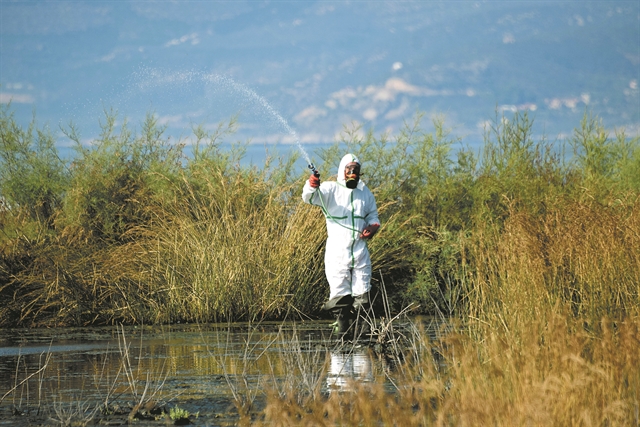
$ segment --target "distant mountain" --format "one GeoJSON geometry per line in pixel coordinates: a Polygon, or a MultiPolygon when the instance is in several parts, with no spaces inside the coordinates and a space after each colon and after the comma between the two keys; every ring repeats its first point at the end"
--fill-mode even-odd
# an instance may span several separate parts
{"type": "Polygon", "coordinates": [[[73,120],[87,139],[95,138],[103,108],[114,108],[136,125],[149,112],[156,113],[171,135],[187,137],[191,124],[212,125],[237,113],[242,126],[236,138],[271,144],[299,139],[304,143],[332,142],[345,124],[356,122],[380,132],[395,132],[418,111],[443,115],[455,135],[472,144],[481,140],[483,124],[497,113],[529,110],[535,118],[536,129],[552,138],[573,132],[586,108],[601,117],[606,126],[626,129],[628,135],[640,135],[640,5],[637,1],[561,2],[509,2],[505,1],[417,2],[274,2],[270,1],[204,2],[133,1],[129,2],[2,2],[0,102],[12,101],[17,117],[26,124],[35,110],[39,122],[46,122],[54,129],[73,120]]]}

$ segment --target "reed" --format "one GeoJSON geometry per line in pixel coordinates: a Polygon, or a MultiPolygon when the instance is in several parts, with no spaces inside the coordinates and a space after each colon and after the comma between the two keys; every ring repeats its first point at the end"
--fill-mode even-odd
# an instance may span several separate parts
{"type": "Polygon", "coordinates": [[[154,321],[163,322],[179,319],[190,321],[203,321],[235,319],[254,320],[283,317],[292,310],[306,311],[309,304],[318,303],[321,297],[317,291],[321,277],[317,269],[307,266],[321,264],[322,229],[318,225],[316,213],[299,204],[292,204],[282,200],[283,189],[267,189],[254,176],[238,177],[228,187],[216,188],[220,176],[208,176],[202,176],[205,190],[185,183],[182,195],[175,204],[160,206],[161,213],[154,223],[142,230],[143,236],[150,236],[138,244],[140,256],[136,261],[147,267],[146,280],[162,291],[164,309],[154,321]],[[306,262],[292,262],[295,258],[306,262]],[[186,209],[192,215],[183,215],[186,209]]]}
{"type": "MultiPolygon", "coordinates": [[[[352,392],[303,405],[270,394],[265,411],[265,425],[541,425],[575,426],[590,425],[638,425],[640,409],[638,364],[639,314],[638,189],[619,179],[629,171],[629,149],[627,139],[612,141],[586,116],[574,140],[576,164],[562,164],[545,143],[533,142],[527,117],[496,126],[497,140],[488,146],[477,183],[469,193],[475,200],[464,231],[452,236],[448,261],[455,260],[438,280],[437,262],[423,272],[437,280],[422,282],[432,288],[423,299],[428,300],[451,289],[441,285],[453,282],[458,295],[449,312],[454,315],[447,334],[432,343],[418,330],[411,340],[412,351],[397,370],[373,384],[353,383],[352,392]],[[391,394],[383,387],[389,379],[400,386],[391,394]]],[[[415,282],[413,293],[418,296],[420,283],[415,282]]]]}
{"type": "Polygon", "coordinates": [[[347,392],[331,394],[322,398],[301,402],[290,396],[283,397],[278,393],[268,393],[263,417],[255,424],[285,426],[293,425],[346,426],[368,425],[447,426],[469,425],[530,426],[637,425],[640,405],[638,395],[640,380],[637,370],[640,322],[636,318],[617,323],[604,318],[590,334],[584,331],[581,325],[574,322],[570,308],[557,307],[516,334],[501,324],[495,325],[475,321],[463,329],[457,329],[436,341],[430,341],[424,332],[416,332],[414,343],[402,366],[375,378],[371,384],[352,380],[347,392]],[[389,392],[389,383],[396,385],[393,392],[389,392]]]}
{"type": "MultiPolygon", "coordinates": [[[[129,421],[133,420],[147,414],[153,409],[160,406],[166,392],[164,387],[168,374],[168,369],[163,363],[159,366],[154,366],[152,361],[149,366],[145,367],[142,362],[143,358],[141,353],[136,357],[131,354],[131,347],[130,342],[127,342],[125,331],[122,325],[119,330],[118,339],[118,347],[121,364],[120,370],[113,381],[117,381],[121,372],[126,381],[125,393],[132,398],[132,407],[128,416],[129,421]],[[137,362],[133,361],[137,358],[137,362]]],[[[108,408],[108,402],[104,405],[108,408]]]]}
{"type": "Polygon", "coordinates": [[[207,343],[207,350],[220,369],[233,399],[233,404],[237,411],[240,425],[249,425],[251,418],[257,410],[256,403],[262,392],[262,379],[256,372],[255,363],[266,354],[270,347],[275,341],[272,337],[268,337],[264,340],[253,341],[252,337],[256,329],[250,325],[245,345],[240,354],[233,354],[228,350],[231,332],[229,328],[225,336],[217,335],[217,343],[207,343]],[[220,355],[208,345],[213,344],[217,347],[226,348],[220,355]]]}
{"type": "Polygon", "coordinates": [[[97,413],[98,409],[90,403],[81,400],[81,397],[77,397],[75,401],[67,402],[54,401],[52,406],[53,410],[53,414],[49,417],[48,421],[55,423],[57,425],[68,427],[76,426],[80,427],[84,427],[92,423],[97,413]]]}
{"type": "Polygon", "coordinates": [[[10,395],[12,398],[12,404],[14,413],[27,414],[31,412],[40,413],[43,401],[43,384],[47,368],[51,358],[51,352],[40,354],[39,361],[37,369],[30,373],[27,365],[19,355],[14,375],[14,386],[3,394],[0,398],[0,405],[10,395]],[[37,392],[36,402],[37,406],[34,408],[31,407],[31,399],[30,384],[35,376],[37,392]],[[24,370],[24,378],[20,379],[21,371],[22,367],[24,370]]]}
{"type": "Polygon", "coordinates": [[[469,301],[467,308],[469,316],[482,319],[499,314],[510,328],[515,323],[526,324],[542,315],[545,308],[568,304],[575,316],[590,323],[596,323],[603,317],[623,318],[637,315],[640,305],[638,288],[640,257],[637,229],[639,217],[637,200],[632,200],[626,205],[603,206],[592,203],[561,201],[554,206],[547,205],[547,214],[538,216],[512,210],[502,230],[489,226],[479,229],[476,235],[468,240],[466,248],[475,264],[466,295],[469,301]]]}
{"type": "Polygon", "coordinates": [[[14,386],[0,397],[0,404],[10,396],[12,405],[12,416],[19,417],[14,419],[16,425],[47,425],[80,426],[108,422],[109,417],[116,414],[122,422],[131,422],[142,419],[155,419],[164,415],[166,403],[177,396],[175,391],[167,389],[164,385],[170,371],[164,363],[156,364],[157,354],[143,357],[142,353],[132,355],[131,344],[126,335],[124,327],[117,328],[118,342],[118,351],[105,353],[102,365],[95,367],[93,375],[85,377],[79,389],[71,391],[63,386],[65,382],[64,373],[52,366],[52,359],[57,356],[49,350],[40,354],[37,360],[37,366],[31,366],[25,357],[18,357],[14,377],[14,386]],[[110,355],[115,353],[119,367],[116,372],[108,372],[107,366],[110,355]]]}
{"type": "Polygon", "coordinates": [[[617,330],[613,330],[609,321],[603,319],[601,332],[589,334],[571,319],[571,315],[552,312],[542,316],[543,320],[535,321],[522,331],[507,330],[504,325],[480,325],[482,340],[467,340],[459,347],[450,369],[453,376],[449,414],[456,421],[452,424],[465,424],[475,422],[505,425],[511,422],[515,425],[637,425],[638,391],[637,370],[613,355],[611,351],[618,352],[631,360],[637,360],[637,321],[631,320],[619,325],[617,330]]]}
{"type": "Polygon", "coordinates": [[[274,358],[272,354],[264,353],[268,360],[270,374],[264,381],[270,393],[274,393],[280,399],[294,401],[297,405],[305,406],[310,402],[320,399],[328,363],[328,354],[322,343],[302,341],[294,325],[293,330],[289,333],[285,333],[280,328],[276,340],[282,345],[274,358]]]}
{"type": "MultiPolygon", "coordinates": [[[[168,139],[152,114],[136,129],[107,110],[101,136],[88,148],[71,126],[66,132],[79,154],[62,168],[46,132],[23,131],[15,124],[9,110],[3,108],[0,161],[12,167],[2,168],[0,222],[2,226],[0,268],[0,325],[67,325],[280,319],[291,314],[317,316],[326,292],[322,261],[324,228],[321,212],[301,203],[298,195],[306,175],[295,172],[296,157],[268,160],[263,168],[240,166],[242,143],[230,151],[221,150],[221,141],[233,134],[236,124],[233,119],[210,132],[194,126],[195,147],[188,157],[183,142],[168,139]],[[44,194],[41,186],[26,186],[20,199],[15,185],[55,171],[57,178],[48,190],[53,211],[46,221],[30,210],[29,202],[44,194]]],[[[370,243],[374,270],[388,283],[388,297],[395,312],[414,302],[425,313],[460,314],[480,318],[490,305],[503,306],[510,321],[526,322],[536,311],[537,300],[571,302],[574,314],[597,320],[605,315],[624,316],[637,307],[638,284],[637,217],[638,138],[629,138],[619,132],[612,138],[601,123],[587,114],[572,137],[563,142],[534,137],[533,121],[527,114],[497,118],[488,130],[483,148],[476,153],[464,148],[454,156],[451,148],[459,142],[448,134],[441,119],[434,120],[434,133],[422,130],[420,114],[396,135],[365,133],[359,127],[346,127],[339,144],[320,152],[322,179],[332,179],[334,165],[346,149],[364,160],[364,178],[376,194],[384,228],[370,243]]]]}

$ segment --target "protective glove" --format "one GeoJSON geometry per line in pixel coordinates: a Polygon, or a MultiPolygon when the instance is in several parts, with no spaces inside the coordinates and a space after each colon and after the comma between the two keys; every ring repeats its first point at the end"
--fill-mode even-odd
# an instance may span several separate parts
{"type": "Polygon", "coordinates": [[[374,223],[376,224],[371,224],[364,228],[361,234],[360,233],[360,238],[365,239],[369,239],[373,237],[376,233],[378,230],[380,226],[380,224],[374,223]]]}
{"type": "Polygon", "coordinates": [[[318,188],[320,185],[320,179],[319,174],[311,174],[308,181],[309,181],[309,185],[313,188],[318,188]]]}

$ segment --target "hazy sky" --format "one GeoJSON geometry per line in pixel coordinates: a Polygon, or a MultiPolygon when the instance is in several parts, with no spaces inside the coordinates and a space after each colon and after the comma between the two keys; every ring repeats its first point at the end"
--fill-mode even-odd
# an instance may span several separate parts
{"type": "Polygon", "coordinates": [[[238,113],[242,127],[240,136],[258,143],[292,142],[296,138],[305,143],[335,141],[345,125],[354,124],[394,133],[418,110],[430,117],[442,115],[458,137],[477,139],[494,112],[530,111],[544,130],[556,135],[570,133],[587,107],[603,117],[609,127],[622,127],[636,135],[640,126],[640,2],[634,1],[281,1],[13,1],[1,0],[0,5],[0,103],[10,102],[18,120],[26,124],[35,112],[38,122],[48,124],[54,131],[73,120],[88,140],[96,137],[103,110],[113,108],[136,125],[146,113],[153,112],[176,138],[187,138],[192,124],[212,126],[238,113]]]}

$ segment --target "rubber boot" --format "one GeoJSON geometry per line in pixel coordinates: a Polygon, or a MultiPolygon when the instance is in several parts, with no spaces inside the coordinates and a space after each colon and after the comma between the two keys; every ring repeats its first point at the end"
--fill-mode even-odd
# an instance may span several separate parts
{"type": "Polygon", "coordinates": [[[353,297],[349,295],[335,298],[324,304],[323,309],[331,312],[336,319],[336,331],[338,339],[350,339],[352,332],[351,328],[354,316],[353,313],[353,297]]]}
{"type": "Polygon", "coordinates": [[[355,312],[354,327],[354,338],[357,340],[371,340],[371,326],[374,321],[374,316],[372,308],[371,310],[370,295],[368,291],[367,293],[360,295],[354,297],[353,307],[355,312]]]}
{"type": "Polygon", "coordinates": [[[352,325],[353,318],[351,315],[351,311],[350,307],[343,307],[339,309],[335,309],[333,313],[336,318],[337,322],[337,332],[338,338],[349,339],[352,331],[351,329],[352,325]]]}

